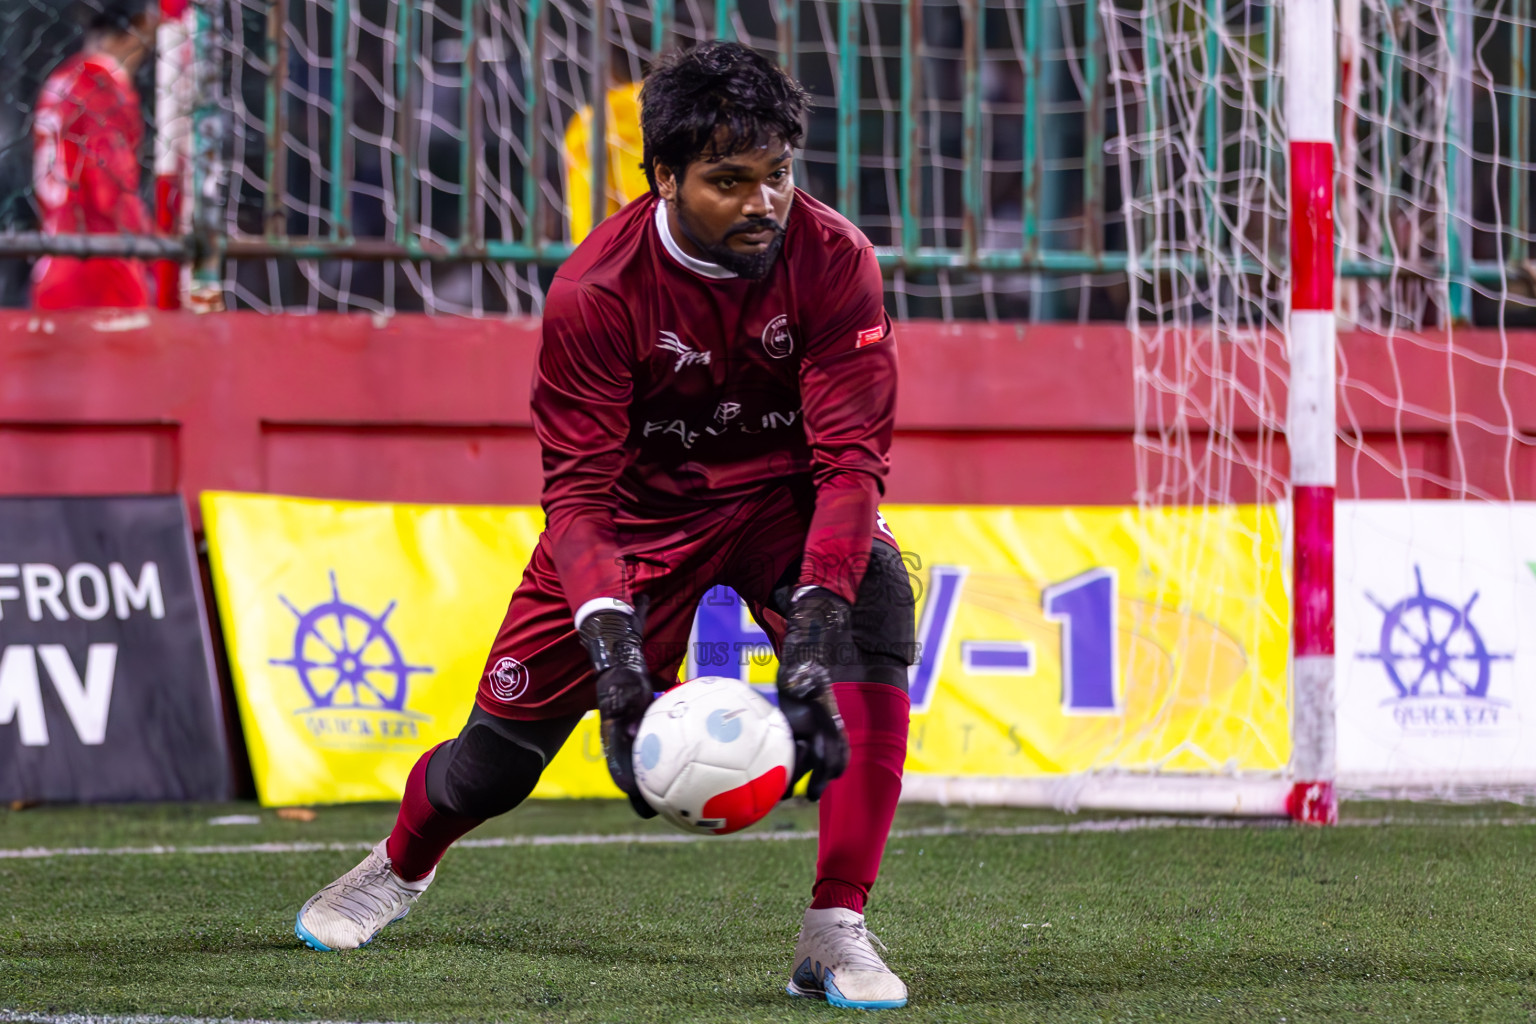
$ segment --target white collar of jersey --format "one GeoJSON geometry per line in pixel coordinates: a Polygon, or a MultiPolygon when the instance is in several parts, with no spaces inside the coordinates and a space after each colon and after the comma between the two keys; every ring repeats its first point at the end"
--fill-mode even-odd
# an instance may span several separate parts
{"type": "Polygon", "coordinates": [[[655,223],[662,242],[668,253],[687,269],[705,277],[719,280],[736,278],[738,274],[716,264],[695,258],[684,252],[671,234],[667,214],[667,204],[664,199],[657,202],[655,217],[655,223]]]}

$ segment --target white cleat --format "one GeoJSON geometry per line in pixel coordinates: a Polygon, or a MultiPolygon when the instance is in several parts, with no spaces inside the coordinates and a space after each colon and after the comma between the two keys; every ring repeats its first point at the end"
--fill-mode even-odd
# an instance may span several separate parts
{"type": "Polygon", "coordinates": [[[313,950],[329,951],[359,948],[372,940],[387,925],[406,916],[411,906],[432,881],[436,870],[416,882],[406,882],[393,872],[386,851],[386,840],[381,840],[361,863],[311,897],[298,912],[295,925],[295,935],[313,950]]]}
{"type": "Polygon", "coordinates": [[[822,999],[834,1006],[845,1008],[872,1009],[898,1008],[906,1005],[908,993],[905,985],[888,967],[874,949],[874,944],[885,945],[865,927],[864,915],[843,908],[807,909],[794,955],[794,970],[786,991],[793,996],[822,999]]]}

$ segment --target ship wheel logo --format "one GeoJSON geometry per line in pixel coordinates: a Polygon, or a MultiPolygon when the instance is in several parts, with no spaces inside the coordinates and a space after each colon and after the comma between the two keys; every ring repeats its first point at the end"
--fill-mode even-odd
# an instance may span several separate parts
{"type": "Polygon", "coordinates": [[[1416,592],[1389,607],[1367,592],[1365,596],[1384,614],[1377,651],[1358,654],[1359,659],[1380,661],[1400,698],[1434,697],[1459,698],[1487,698],[1493,662],[1512,659],[1512,654],[1490,652],[1470,616],[1479,595],[1475,590],[1462,607],[1426,592],[1420,567],[1415,565],[1416,592]]]}
{"type": "Polygon", "coordinates": [[[293,668],[314,709],[358,709],[404,713],[410,676],[432,672],[430,667],[407,664],[398,645],[388,631],[387,622],[397,605],[393,600],[376,616],[341,598],[334,570],[329,573],[331,598],[303,612],[284,596],[278,598],[297,619],[292,657],[270,660],[270,664],[293,668]]]}

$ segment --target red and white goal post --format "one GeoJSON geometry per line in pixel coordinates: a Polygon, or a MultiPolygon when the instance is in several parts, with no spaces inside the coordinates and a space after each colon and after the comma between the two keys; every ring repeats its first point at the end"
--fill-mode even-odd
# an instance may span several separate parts
{"type": "MultiPolygon", "coordinates": [[[[1490,1],[1297,0],[1202,13],[1178,0],[1150,0],[1110,19],[1108,37],[1118,121],[1135,127],[1122,160],[1128,226],[1143,510],[1210,518],[1248,503],[1280,513],[1289,550],[1288,752],[1271,762],[1175,776],[1157,765],[1136,780],[1163,804],[1206,808],[1281,813],[1316,824],[1336,821],[1338,795],[1531,800],[1536,788],[1536,516],[1536,262],[1536,151],[1529,55],[1536,46],[1536,20],[1490,1]]],[[[1232,715],[1256,722],[1274,694],[1232,715]]]]}
{"type": "Polygon", "coordinates": [[[1334,310],[1335,26],[1332,0],[1287,0],[1283,41],[1289,168],[1290,309],[1287,330],[1289,361],[1287,439],[1290,453],[1293,591],[1293,678],[1292,771],[1296,780],[1285,806],[1291,818],[1325,825],[1338,820],[1334,789],[1336,730],[1335,726],[1334,511],[1336,488],[1336,323],[1334,310]]]}

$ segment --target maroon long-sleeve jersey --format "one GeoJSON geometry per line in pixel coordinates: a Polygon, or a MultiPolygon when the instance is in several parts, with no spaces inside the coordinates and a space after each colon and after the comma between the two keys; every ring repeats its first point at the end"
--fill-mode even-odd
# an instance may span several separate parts
{"type": "Polygon", "coordinates": [[[685,255],[668,232],[664,201],[648,196],[631,203],[601,224],[558,271],[548,295],[532,396],[533,422],[543,449],[545,527],[567,599],[574,610],[603,597],[628,601],[615,520],[660,520],[716,504],[724,508],[753,492],[810,478],[816,494],[800,582],[824,586],[853,602],[873,534],[894,419],[897,359],[878,266],[869,240],[837,212],[796,190],[780,254],[767,278],[751,281],[685,255]]]}

